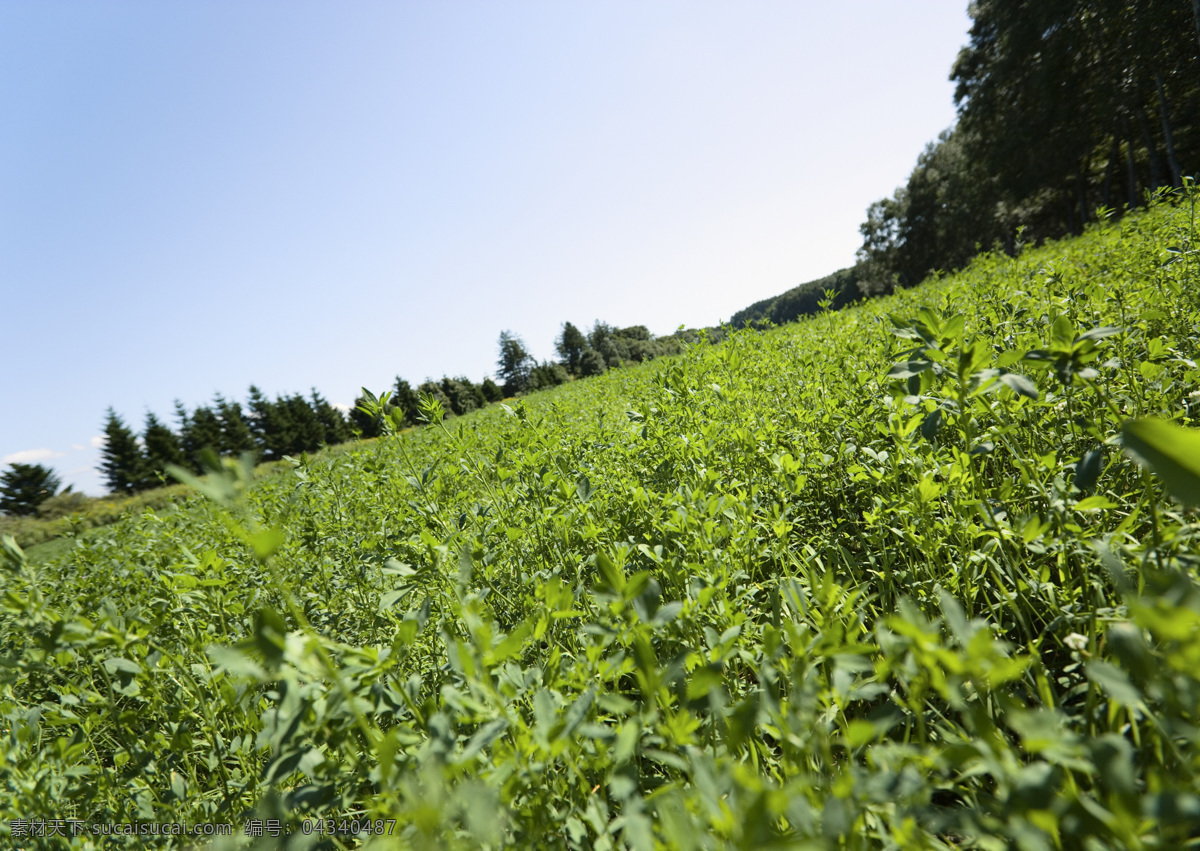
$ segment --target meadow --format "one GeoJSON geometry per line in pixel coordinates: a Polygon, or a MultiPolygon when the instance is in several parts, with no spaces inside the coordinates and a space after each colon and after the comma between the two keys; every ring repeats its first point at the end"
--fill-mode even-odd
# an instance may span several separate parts
{"type": "Polygon", "coordinates": [[[234,824],[215,847],[710,848],[1180,848],[1200,846],[1200,523],[1193,505],[1200,501],[1200,254],[1196,251],[1195,188],[1179,199],[1014,256],[983,254],[961,273],[777,329],[752,331],[450,420],[426,403],[427,426],[287,463],[290,470],[256,481],[250,462],[217,461],[188,500],[144,509],[37,559],[6,538],[0,636],[0,833],[17,848],[205,847],[201,836],[34,837],[33,822],[234,824]]]}

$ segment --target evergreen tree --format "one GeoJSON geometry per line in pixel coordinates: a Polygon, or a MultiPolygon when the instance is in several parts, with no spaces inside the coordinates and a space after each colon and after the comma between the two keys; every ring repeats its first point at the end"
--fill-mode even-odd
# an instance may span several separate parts
{"type": "Polygon", "coordinates": [[[158,487],[160,482],[159,475],[165,475],[166,467],[171,464],[183,466],[185,461],[179,439],[175,433],[158,419],[153,412],[147,412],[142,438],[145,455],[144,477],[140,484],[142,488],[158,487]]]}
{"type": "Polygon", "coordinates": [[[503,389],[506,396],[512,396],[525,391],[528,385],[530,372],[534,363],[523,342],[519,337],[506,330],[501,333],[499,340],[499,352],[497,376],[503,384],[503,389]]]}
{"type": "Polygon", "coordinates": [[[311,406],[323,429],[325,442],[330,445],[340,444],[350,439],[350,428],[342,412],[327,401],[316,389],[311,388],[311,406]]]}
{"type": "Polygon", "coordinates": [[[406,380],[397,375],[392,400],[392,404],[402,411],[405,421],[410,425],[416,425],[419,420],[419,395],[406,380]]]}
{"type": "Polygon", "coordinates": [[[214,400],[214,409],[220,424],[221,440],[219,451],[223,454],[239,455],[244,452],[256,450],[256,443],[253,433],[239,402],[226,400],[221,394],[217,394],[214,400]]]}
{"type": "Polygon", "coordinates": [[[371,417],[358,407],[366,400],[361,395],[355,398],[355,405],[351,410],[349,416],[351,427],[362,439],[375,438],[382,435],[382,423],[380,417],[371,417]]]}
{"type": "Polygon", "coordinates": [[[292,428],[287,454],[296,454],[317,451],[326,441],[325,430],[317,414],[309,403],[303,396],[296,394],[280,400],[281,405],[286,409],[292,428]]]}
{"type": "Polygon", "coordinates": [[[250,385],[247,403],[247,422],[260,455],[264,456],[269,455],[267,435],[269,428],[268,422],[269,418],[270,400],[254,385],[250,385]]]}
{"type": "Polygon", "coordinates": [[[40,464],[12,463],[8,470],[0,475],[0,511],[11,515],[26,516],[35,514],[39,506],[57,493],[62,481],[51,469],[40,464]]]}
{"type": "Polygon", "coordinates": [[[121,494],[131,494],[141,486],[145,478],[145,464],[142,451],[133,432],[111,407],[107,410],[104,429],[105,443],[101,451],[102,462],[98,468],[111,492],[121,494]]]}
{"type": "Polygon", "coordinates": [[[193,411],[180,435],[181,448],[186,459],[197,473],[203,473],[203,467],[199,461],[199,455],[202,450],[208,449],[220,453],[223,446],[223,439],[220,420],[210,408],[200,406],[193,411]]]}

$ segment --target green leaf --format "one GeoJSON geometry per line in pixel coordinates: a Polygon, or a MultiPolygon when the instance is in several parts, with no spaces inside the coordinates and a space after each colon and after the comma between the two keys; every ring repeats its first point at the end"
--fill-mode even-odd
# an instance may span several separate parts
{"type": "Polygon", "coordinates": [[[1054,321],[1052,328],[1052,340],[1056,344],[1055,348],[1069,348],[1075,339],[1074,325],[1066,315],[1059,315],[1054,321]]]}
{"type": "Polygon", "coordinates": [[[207,647],[207,654],[216,667],[235,677],[245,677],[260,681],[268,678],[265,669],[243,652],[235,648],[218,645],[207,647]]]}
{"type": "Polygon", "coordinates": [[[1087,663],[1085,667],[1088,679],[1098,685],[1114,700],[1133,709],[1142,703],[1142,694],[1133,683],[1125,671],[1106,661],[1097,659],[1087,663]]]}
{"type": "Polygon", "coordinates": [[[1007,372],[998,377],[1001,382],[1019,395],[1035,400],[1038,398],[1038,390],[1032,381],[1026,377],[1016,373],[1007,372]]]}
{"type": "Polygon", "coordinates": [[[626,581],[622,572],[605,553],[598,553],[596,557],[596,563],[602,579],[607,587],[619,592],[625,585],[626,581]]]}
{"type": "Polygon", "coordinates": [[[246,535],[245,539],[259,561],[263,561],[277,551],[283,540],[283,533],[279,528],[270,527],[260,531],[246,535]]]}
{"type": "Polygon", "coordinates": [[[905,379],[919,375],[932,367],[932,361],[925,359],[919,359],[915,358],[907,361],[898,363],[889,369],[887,377],[893,379],[905,379]]]}
{"type": "Polygon", "coordinates": [[[1192,505],[1200,505],[1200,432],[1157,419],[1139,419],[1125,422],[1122,427],[1125,450],[1141,465],[1150,469],[1163,480],[1170,493],[1181,502],[1192,505]]]}
{"type": "Polygon", "coordinates": [[[1082,492],[1090,491],[1096,483],[1102,470],[1103,464],[1103,449],[1098,446],[1084,454],[1076,466],[1074,485],[1082,492]]]}
{"type": "Polygon", "coordinates": [[[1102,326],[1090,330],[1081,334],[1076,338],[1076,342],[1086,340],[1093,341],[1097,341],[1116,334],[1120,333],[1122,328],[1114,326],[1102,326]]]}

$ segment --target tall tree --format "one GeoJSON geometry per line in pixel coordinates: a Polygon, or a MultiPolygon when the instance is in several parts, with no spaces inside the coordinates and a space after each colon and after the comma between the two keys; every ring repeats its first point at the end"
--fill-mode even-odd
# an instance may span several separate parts
{"type": "Polygon", "coordinates": [[[220,420],[214,411],[207,407],[199,406],[190,415],[180,435],[181,448],[188,462],[198,474],[205,470],[199,460],[200,453],[206,449],[219,453],[223,450],[223,438],[220,420]]]}
{"type": "Polygon", "coordinates": [[[530,372],[534,362],[521,338],[506,330],[501,333],[498,341],[499,351],[497,375],[501,382],[506,396],[512,396],[524,391],[528,387],[530,372]]]}
{"type": "Polygon", "coordinates": [[[143,455],[133,432],[111,407],[107,410],[104,431],[105,442],[101,452],[101,463],[99,468],[110,491],[121,494],[131,494],[141,486],[145,479],[143,455]]]}
{"type": "Polygon", "coordinates": [[[221,394],[217,394],[214,399],[213,407],[219,421],[221,438],[219,452],[239,455],[244,452],[253,451],[256,447],[254,436],[240,404],[236,401],[226,400],[221,394]]]}
{"type": "Polygon", "coordinates": [[[147,412],[142,438],[145,456],[144,475],[141,484],[143,488],[157,487],[160,482],[159,476],[164,474],[168,465],[185,466],[185,459],[178,436],[159,420],[153,412],[147,412]]]}
{"type": "Polygon", "coordinates": [[[393,405],[401,410],[406,422],[411,425],[417,424],[419,416],[419,395],[409,382],[397,375],[395,382],[392,400],[393,405]]]}
{"type": "Polygon", "coordinates": [[[0,474],[0,511],[11,515],[26,516],[35,514],[39,506],[48,499],[56,494],[61,486],[61,480],[51,469],[40,464],[13,463],[4,473],[0,474]]]}
{"type": "Polygon", "coordinates": [[[342,412],[327,401],[315,388],[311,388],[311,406],[323,430],[325,442],[330,445],[340,444],[350,439],[350,428],[342,412]]]}
{"type": "Polygon", "coordinates": [[[580,375],[582,360],[585,353],[590,347],[587,338],[582,331],[570,322],[565,322],[562,327],[562,331],[556,343],[556,349],[564,365],[570,374],[576,376],[580,375]]]}

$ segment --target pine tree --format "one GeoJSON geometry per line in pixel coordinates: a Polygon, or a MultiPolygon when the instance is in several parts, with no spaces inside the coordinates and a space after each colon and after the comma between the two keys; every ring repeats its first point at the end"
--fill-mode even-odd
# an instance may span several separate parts
{"type": "Polygon", "coordinates": [[[419,393],[405,380],[397,375],[392,401],[394,406],[402,411],[405,420],[410,426],[419,423],[419,393]]]}
{"type": "Polygon", "coordinates": [[[0,511],[9,514],[21,516],[33,515],[44,501],[55,495],[61,485],[61,480],[51,469],[40,464],[29,464],[13,463],[7,471],[0,475],[0,511]]]}
{"type": "Polygon", "coordinates": [[[240,403],[226,400],[222,395],[217,394],[214,400],[214,409],[220,423],[221,440],[220,453],[239,455],[244,452],[253,451],[256,447],[254,436],[242,410],[240,403]]]}
{"type": "Polygon", "coordinates": [[[220,420],[211,409],[201,406],[194,410],[181,434],[181,444],[186,459],[197,473],[204,472],[203,467],[199,462],[199,455],[202,450],[208,449],[220,453],[222,446],[222,436],[220,420]]]}
{"type": "Polygon", "coordinates": [[[98,469],[102,474],[107,485],[112,492],[122,494],[130,494],[139,488],[144,480],[145,459],[133,432],[111,407],[107,410],[107,417],[104,429],[105,444],[101,452],[102,461],[98,469]]]}
{"type": "Polygon", "coordinates": [[[342,443],[350,439],[350,430],[349,425],[341,411],[329,403],[315,388],[311,388],[311,405],[324,431],[325,442],[330,445],[342,443]]]}
{"type": "Polygon", "coordinates": [[[509,331],[502,331],[499,340],[499,357],[497,363],[497,376],[503,384],[504,393],[509,396],[524,392],[529,382],[530,373],[534,362],[521,339],[509,331]]]}
{"type": "Polygon", "coordinates": [[[142,437],[145,455],[145,474],[141,483],[142,488],[158,487],[160,482],[159,476],[164,475],[168,465],[185,465],[185,460],[178,436],[159,420],[153,412],[148,411],[142,437]]]}

